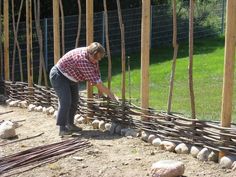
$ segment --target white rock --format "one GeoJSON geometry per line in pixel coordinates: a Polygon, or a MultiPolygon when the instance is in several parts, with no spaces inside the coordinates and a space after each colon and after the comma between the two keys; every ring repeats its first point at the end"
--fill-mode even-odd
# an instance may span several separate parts
{"type": "Polygon", "coordinates": [[[11,99],[8,99],[7,98],[6,103],[8,106],[11,101],[11,99]]]}
{"type": "Polygon", "coordinates": [[[75,120],[79,119],[81,116],[80,114],[76,114],[74,117],[75,120]]]}
{"type": "Polygon", "coordinates": [[[86,119],[84,117],[80,117],[74,120],[79,124],[85,124],[86,123],[86,119]]]}
{"type": "Polygon", "coordinates": [[[96,120],[93,121],[92,124],[93,129],[98,129],[99,127],[99,123],[100,121],[96,119],[96,120]]]}
{"type": "Polygon", "coordinates": [[[10,121],[4,121],[4,122],[0,124],[0,138],[6,139],[15,137],[16,135],[14,124],[10,121]]]}
{"type": "Polygon", "coordinates": [[[170,152],[174,152],[176,145],[175,143],[168,141],[162,141],[160,145],[160,149],[162,149],[170,152]]]}
{"type": "Polygon", "coordinates": [[[232,166],[234,162],[236,159],[236,157],[234,156],[225,156],[221,158],[220,161],[220,167],[223,168],[232,168],[232,166]]]}
{"type": "Polygon", "coordinates": [[[202,148],[197,146],[192,146],[190,152],[191,155],[195,158],[197,158],[198,153],[200,152],[202,148]]]}
{"type": "Polygon", "coordinates": [[[141,139],[146,142],[148,141],[149,134],[147,132],[143,131],[141,133],[141,139]]]}
{"type": "Polygon", "coordinates": [[[46,111],[47,115],[53,114],[55,110],[54,109],[51,105],[50,107],[46,108],[46,111]]]}
{"type": "Polygon", "coordinates": [[[17,107],[19,102],[20,102],[20,100],[17,100],[9,102],[9,106],[12,107],[17,107]]]}
{"type": "Polygon", "coordinates": [[[33,111],[36,106],[32,104],[29,104],[28,109],[29,112],[33,111]]]}
{"type": "Polygon", "coordinates": [[[178,154],[188,154],[189,153],[189,149],[187,145],[184,143],[182,143],[178,145],[175,147],[175,152],[178,154]]]}
{"type": "Polygon", "coordinates": [[[204,148],[198,153],[197,158],[198,160],[203,161],[207,161],[208,159],[208,157],[210,153],[208,149],[209,148],[204,148]]]}
{"type": "Polygon", "coordinates": [[[19,107],[23,108],[27,108],[28,106],[28,104],[26,100],[19,102],[19,107]]]}
{"type": "Polygon", "coordinates": [[[119,135],[121,135],[121,131],[122,127],[119,125],[117,125],[115,129],[115,133],[119,135]]]}
{"type": "Polygon", "coordinates": [[[111,125],[110,123],[105,123],[105,130],[110,131],[111,125]]]}
{"type": "Polygon", "coordinates": [[[151,134],[148,136],[148,143],[152,143],[152,141],[157,137],[155,135],[151,134]]]}
{"type": "Polygon", "coordinates": [[[99,123],[98,128],[103,131],[105,130],[105,122],[106,121],[103,120],[99,121],[99,123]]]}
{"type": "Polygon", "coordinates": [[[209,154],[208,159],[208,161],[218,162],[218,153],[216,153],[213,151],[209,154]]]}
{"type": "Polygon", "coordinates": [[[161,160],[163,161],[159,161],[153,164],[152,163],[151,172],[151,176],[154,177],[176,177],[184,175],[185,167],[183,163],[179,161],[169,160],[161,160]]]}
{"type": "Polygon", "coordinates": [[[33,109],[37,112],[42,112],[43,108],[42,106],[38,106],[33,109]]]}
{"type": "Polygon", "coordinates": [[[47,112],[47,108],[45,107],[44,106],[42,112],[45,113],[47,112]]]}
{"type": "Polygon", "coordinates": [[[53,107],[49,109],[48,113],[49,115],[53,115],[55,111],[55,109],[53,107]]]}
{"type": "Polygon", "coordinates": [[[157,147],[159,147],[161,143],[162,142],[160,138],[156,138],[152,141],[152,145],[153,145],[157,147]]]}
{"type": "Polygon", "coordinates": [[[57,117],[58,111],[54,111],[53,118],[56,119],[57,117]]]}

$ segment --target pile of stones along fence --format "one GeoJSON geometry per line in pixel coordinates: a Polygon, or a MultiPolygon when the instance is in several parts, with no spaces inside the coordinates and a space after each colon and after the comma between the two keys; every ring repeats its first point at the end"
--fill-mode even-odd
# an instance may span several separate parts
{"type": "MultiPolygon", "coordinates": [[[[109,123],[111,124],[110,131],[114,131],[123,127],[127,127],[120,133],[133,136],[141,136],[143,140],[148,141],[158,146],[162,146],[166,150],[179,153],[188,153],[190,152],[196,157],[204,161],[209,160],[218,161],[218,152],[223,152],[228,155],[224,157],[231,159],[230,162],[222,166],[232,166],[236,152],[236,125],[233,123],[231,128],[225,128],[220,126],[219,122],[193,119],[188,118],[175,114],[168,114],[164,112],[158,112],[154,110],[144,110],[130,103],[114,103],[104,98],[98,98],[88,99],[85,95],[81,94],[78,106],[78,114],[85,118],[88,115],[93,115],[93,119],[109,123]],[[142,121],[140,117],[146,117],[149,121],[142,121]],[[134,132],[126,132],[129,128],[133,128],[134,132]],[[201,151],[204,155],[199,155],[201,151]],[[191,146],[191,151],[189,149],[191,146]]],[[[0,88],[6,89],[5,90],[6,95],[11,101],[10,105],[13,106],[23,102],[24,107],[38,111],[49,110],[53,114],[57,107],[58,102],[55,93],[53,89],[35,85],[31,88],[27,87],[27,83],[17,82],[5,81],[0,83],[0,88]],[[29,104],[34,106],[30,108],[28,106],[29,104]]],[[[236,167],[236,161],[235,164],[235,169],[236,167]]]]}

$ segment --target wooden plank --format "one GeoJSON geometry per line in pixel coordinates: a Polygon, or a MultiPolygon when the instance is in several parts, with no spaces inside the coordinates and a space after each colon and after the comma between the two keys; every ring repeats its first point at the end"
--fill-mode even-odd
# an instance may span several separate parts
{"type": "Polygon", "coordinates": [[[59,0],[53,0],[53,29],[54,45],[54,64],[58,63],[57,62],[60,58],[60,30],[59,13],[59,0]]]}
{"type": "MultiPolygon", "coordinates": [[[[94,39],[93,38],[94,29],[93,24],[93,18],[94,14],[93,11],[93,0],[86,0],[86,42],[87,46],[92,43],[94,39]]],[[[87,94],[88,98],[92,98],[93,96],[93,87],[89,84],[91,83],[87,82],[87,94]]]]}
{"type": "Polygon", "coordinates": [[[32,47],[32,4],[31,0],[26,0],[26,30],[27,46],[27,65],[28,81],[28,86],[31,87],[33,86],[33,64],[32,47]]]}
{"type": "MultiPolygon", "coordinates": [[[[141,34],[141,90],[141,106],[143,109],[147,109],[149,106],[149,70],[150,50],[150,0],[143,0],[142,3],[142,15],[141,34]]],[[[146,118],[142,117],[144,118],[142,119],[148,119],[146,118]]]]}
{"type": "Polygon", "coordinates": [[[4,19],[3,18],[4,22],[4,79],[6,80],[10,80],[9,63],[9,2],[8,0],[4,0],[4,15],[3,13],[4,19]]]}
{"type": "Polygon", "coordinates": [[[236,12],[235,14],[236,8],[236,1],[234,0],[228,0],[227,6],[226,23],[225,41],[225,45],[224,66],[224,71],[223,86],[222,99],[221,120],[221,126],[226,127],[230,127],[231,123],[232,106],[233,92],[234,71],[235,51],[235,45],[236,39],[235,41],[236,33],[236,12]]]}
{"type": "MultiPolygon", "coordinates": [[[[224,65],[224,69],[223,86],[222,97],[221,118],[221,126],[224,127],[231,127],[232,111],[233,92],[234,72],[235,52],[236,34],[236,1],[234,0],[228,0],[227,3],[226,21],[225,42],[225,46],[224,65]]],[[[220,157],[224,156],[224,152],[220,152],[220,157]]],[[[220,138],[224,139],[224,136],[220,138]]]]}

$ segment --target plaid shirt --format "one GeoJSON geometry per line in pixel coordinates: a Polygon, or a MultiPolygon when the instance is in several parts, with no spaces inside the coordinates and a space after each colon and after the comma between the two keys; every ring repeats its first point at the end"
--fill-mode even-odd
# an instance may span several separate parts
{"type": "Polygon", "coordinates": [[[62,73],[65,76],[69,79],[75,82],[84,81],[89,81],[93,84],[97,84],[97,83],[101,82],[101,78],[100,73],[98,66],[98,64],[93,64],[89,59],[89,54],[86,47],[81,47],[83,48],[77,48],[72,50],[67,53],[60,59],[56,65],[57,67],[62,73]]]}

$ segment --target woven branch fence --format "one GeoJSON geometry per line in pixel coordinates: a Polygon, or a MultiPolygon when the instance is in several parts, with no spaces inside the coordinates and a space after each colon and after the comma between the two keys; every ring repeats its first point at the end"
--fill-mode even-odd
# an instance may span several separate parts
{"type": "MultiPolygon", "coordinates": [[[[96,98],[96,94],[93,99],[88,99],[84,93],[80,93],[80,96],[78,106],[78,113],[85,117],[92,114],[94,119],[104,120],[107,122],[116,122],[116,123],[146,131],[155,135],[163,140],[166,140],[178,143],[183,142],[188,144],[206,147],[217,152],[221,151],[227,154],[236,155],[236,124],[232,123],[230,128],[221,127],[219,122],[193,119],[187,118],[182,115],[176,114],[168,114],[165,112],[158,112],[152,109],[144,110],[128,102],[124,104],[114,103],[104,98],[96,98]],[[149,121],[142,121],[140,117],[146,117],[149,121]]],[[[29,103],[46,107],[53,106],[56,110],[58,105],[57,97],[53,89],[42,86],[35,85],[31,88],[27,86],[27,83],[19,82],[4,81],[0,83],[0,87],[5,89],[6,94],[10,99],[17,100],[25,100],[29,103]]]]}

